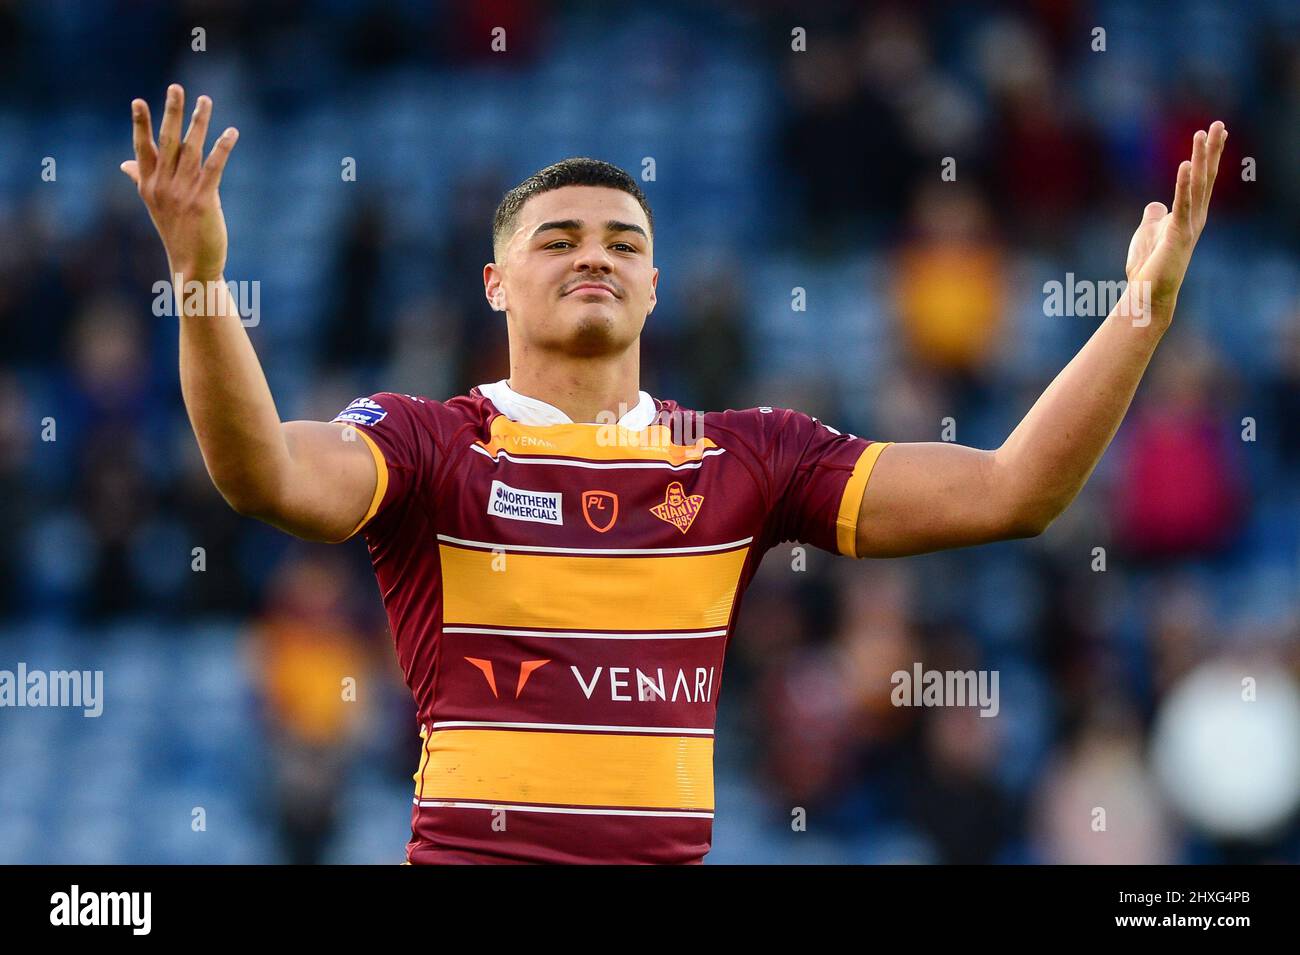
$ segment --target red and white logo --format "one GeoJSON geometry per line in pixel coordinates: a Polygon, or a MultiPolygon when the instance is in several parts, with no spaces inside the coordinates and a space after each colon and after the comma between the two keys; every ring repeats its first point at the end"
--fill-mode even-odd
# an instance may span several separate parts
{"type": "Polygon", "coordinates": [[[602,490],[587,490],[582,493],[581,500],[584,518],[593,530],[603,533],[611,529],[618,517],[618,497],[616,493],[602,490]]]}

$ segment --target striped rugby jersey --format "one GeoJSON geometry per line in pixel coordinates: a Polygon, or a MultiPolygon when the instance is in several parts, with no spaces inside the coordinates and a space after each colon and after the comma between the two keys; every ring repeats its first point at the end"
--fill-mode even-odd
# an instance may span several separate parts
{"type": "Polygon", "coordinates": [[[415,699],[423,744],[415,780],[409,862],[698,863],[710,848],[714,806],[713,737],[725,652],[745,589],[768,548],[791,539],[854,558],[859,502],[879,452],[888,445],[841,433],[800,412],[769,407],[698,414],[640,392],[640,403],[615,424],[575,423],[556,407],[513,391],[504,379],[445,401],[388,392],[358,399],[333,420],[354,425],[374,456],[379,477],[372,502],[358,529],[366,539],[403,672],[415,699]]]}

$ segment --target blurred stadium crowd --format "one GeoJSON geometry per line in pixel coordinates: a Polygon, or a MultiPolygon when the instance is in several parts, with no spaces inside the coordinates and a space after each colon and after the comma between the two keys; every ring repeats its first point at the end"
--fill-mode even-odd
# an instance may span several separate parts
{"type": "Polygon", "coordinates": [[[1194,130],[1222,117],[1232,136],[1176,319],[1121,431],[1079,500],[1042,538],[904,560],[856,562],[776,547],[747,595],[728,661],[718,729],[714,862],[1300,862],[1295,680],[1300,677],[1300,8],[1289,2],[877,4],[542,4],[164,2],[0,4],[0,318],[6,342],[0,380],[0,667],[103,668],[106,702],[98,720],[73,711],[0,709],[0,862],[400,861],[419,741],[363,543],[310,546],[230,512],[208,480],[178,392],[176,322],[150,312],[166,257],[119,162],[130,156],[129,99],[145,96],[158,116],[168,81],[213,96],[216,127],[242,131],[221,189],[232,242],[227,278],[261,282],[260,321],[251,331],[283,418],[329,418],[354,397],[385,389],[445,398],[508,374],[504,324],[481,297],[492,211],[504,190],[563,156],[596,155],[639,175],[656,215],[660,302],[643,336],[643,389],[703,410],[778,404],[881,441],[938,441],[946,422],[960,443],[995,448],[1099,321],[1044,314],[1044,282],[1122,279],[1126,245],[1147,201],[1167,201],[1194,130]],[[917,661],[936,669],[997,669],[1000,713],[892,707],[890,674],[917,661]],[[1175,701],[1207,715],[1248,676],[1257,680],[1261,707],[1211,720],[1170,719],[1175,701]],[[1208,663],[1224,675],[1205,698],[1183,693],[1208,663]],[[340,705],[339,673],[356,677],[357,702],[340,705]],[[791,52],[791,27],[807,28],[807,52],[791,52]],[[939,180],[943,157],[956,158],[956,181],[939,180]],[[489,49],[496,26],[506,28],[507,52],[489,49]]]}

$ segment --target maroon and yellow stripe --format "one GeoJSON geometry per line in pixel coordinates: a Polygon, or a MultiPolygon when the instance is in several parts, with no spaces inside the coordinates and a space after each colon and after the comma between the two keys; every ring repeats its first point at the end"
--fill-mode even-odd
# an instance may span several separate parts
{"type": "Polygon", "coordinates": [[[730,617],[749,547],[722,552],[660,556],[578,556],[549,553],[505,552],[470,548],[439,542],[444,600],[444,622],[450,624],[498,626],[502,627],[612,631],[629,630],[687,630],[726,627],[730,617]]]}
{"type": "Polygon", "coordinates": [[[478,729],[444,729],[428,733],[421,769],[414,775],[420,800],[497,801],[577,807],[633,807],[647,809],[684,809],[712,811],[714,803],[713,772],[713,741],[711,737],[478,729]]]}

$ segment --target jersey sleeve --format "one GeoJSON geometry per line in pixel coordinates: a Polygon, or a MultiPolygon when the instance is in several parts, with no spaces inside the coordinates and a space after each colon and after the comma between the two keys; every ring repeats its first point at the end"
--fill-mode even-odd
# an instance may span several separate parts
{"type": "Polygon", "coordinates": [[[363,529],[376,530],[391,523],[407,510],[432,473],[435,445],[433,436],[420,418],[418,399],[393,393],[382,392],[356,399],[333,418],[333,422],[350,425],[357,439],[365,442],[374,460],[377,478],[374,494],[365,515],[358,524],[343,540],[349,539],[363,529]]]}
{"type": "Polygon", "coordinates": [[[891,442],[878,442],[843,433],[803,413],[787,409],[774,409],[764,414],[766,435],[764,462],[772,494],[769,530],[773,544],[790,540],[807,543],[835,554],[856,558],[859,507],[878,454],[891,442]]]}

